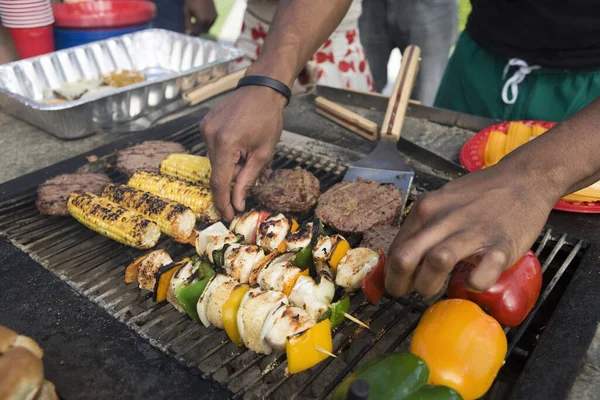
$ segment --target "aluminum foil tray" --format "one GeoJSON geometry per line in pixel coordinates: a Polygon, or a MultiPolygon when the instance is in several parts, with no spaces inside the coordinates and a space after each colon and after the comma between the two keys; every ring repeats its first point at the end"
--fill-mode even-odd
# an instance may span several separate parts
{"type": "Polygon", "coordinates": [[[230,62],[243,55],[241,50],[218,43],[159,29],[150,29],[7,64],[0,66],[0,109],[63,139],[73,139],[87,136],[103,129],[112,129],[117,125],[137,119],[157,110],[173,101],[181,98],[182,92],[227,74],[230,62]],[[73,101],[57,104],[44,103],[55,89],[60,88],[63,83],[100,78],[104,74],[123,69],[134,70],[144,73],[146,80],[140,83],[99,93],[73,101]]]}

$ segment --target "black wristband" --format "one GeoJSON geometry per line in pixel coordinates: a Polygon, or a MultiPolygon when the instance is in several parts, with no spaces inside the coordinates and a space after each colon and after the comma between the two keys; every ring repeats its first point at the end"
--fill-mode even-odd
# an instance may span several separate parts
{"type": "Polygon", "coordinates": [[[241,87],[246,86],[250,86],[255,85],[268,87],[282,94],[286,99],[286,107],[289,103],[291,98],[292,93],[290,88],[286,85],[280,81],[269,77],[263,76],[246,76],[239,80],[237,85],[236,90],[241,87]]]}

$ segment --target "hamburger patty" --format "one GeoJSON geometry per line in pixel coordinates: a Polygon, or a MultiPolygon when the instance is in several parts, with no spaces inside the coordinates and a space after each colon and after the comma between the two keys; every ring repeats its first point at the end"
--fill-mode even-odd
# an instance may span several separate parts
{"type": "Polygon", "coordinates": [[[136,172],[141,170],[159,173],[160,164],[169,154],[176,153],[188,153],[185,147],[179,143],[175,142],[161,141],[147,141],[119,151],[117,153],[116,167],[119,171],[130,177],[136,172]]]}
{"type": "Polygon", "coordinates": [[[355,182],[340,182],[321,195],[315,213],[316,217],[320,218],[325,223],[343,232],[363,232],[376,225],[390,224],[402,209],[402,196],[398,188],[393,185],[383,185],[373,181],[360,180],[355,182]]]}
{"type": "Polygon", "coordinates": [[[363,238],[361,242],[361,247],[366,247],[376,251],[376,250],[380,248],[387,254],[389,248],[398,232],[400,228],[398,226],[388,225],[379,225],[375,226],[364,232],[363,238]]]}
{"type": "Polygon", "coordinates": [[[41,213],[49,215],[68,215],[67,206],[67,200],[70,194],[75,191],[83,191],[92,193],[97,195],[101,194],[105,186],[112,182],[105,174],[91,173],[81,173],[79,174],[67,174],[59,175],[45,182],[38,187],[36,205],[41,213]]]}
{"type": "Polygon", "coordinates": [[[254,189],[254,194],[262,205],[274,210],[284,212],[288,212],[307,213],[316,203],[320,194],[320,184],[317,178],[307,170],[298,167],[294,169],[282,169],[274,171],[269,170],[261,177],[261,181],[254,189]]]}

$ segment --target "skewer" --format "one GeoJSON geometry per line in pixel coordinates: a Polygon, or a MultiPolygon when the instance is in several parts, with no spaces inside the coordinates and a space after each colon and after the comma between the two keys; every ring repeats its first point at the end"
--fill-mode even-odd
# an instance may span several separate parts
{"type": "Polygon", "coordinates": [[[337,356],[330,352],[320,347],[315,345],[315,350],[316,350],[325,354],[331,357],[336,358],[337,358],[337,356]]]}
{"type": "MultiPolygon", "coordinates": [[[[346,313],[344,313],[344,317],[357,324],[365,328],[370,330],[370,328],[367,324],[356,318],[350,314],[346,313]]],[[[329,308],[333,309],[333,307],[330,303],[329,308]]]]}

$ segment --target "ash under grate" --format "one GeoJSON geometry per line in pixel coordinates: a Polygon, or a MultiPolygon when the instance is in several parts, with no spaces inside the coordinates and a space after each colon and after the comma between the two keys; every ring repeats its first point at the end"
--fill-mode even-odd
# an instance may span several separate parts
{"type": "MultiPolygon", "coordinates": [[[[285,354],[260,355],[230,343],[224,331],[195,324],[186,316],[179,313],[168,303],[155,304],[150,293],[138,289],[136,284],[125,285],[123,278],[125,266],[142,252],[126,247],[93,232],[67,217],[50,217],[39,214],[35,206],[35,187],[0,205],[0,232],[78,291],[107,310],[116,318],[125,323],[155,345],[185,363],[200,369],[206,377],[220,382],[233,392],[235,398],[311,398],[322,399],[327,397],[336,385],[358,365],[383,352],[408,350],[410,337],[427,305],[417,296],[395,299],[383,299],[378,306],[369,305],[362,294],[352,296],[351,314],[371,325],[371,331],[361,329],[346,320],[335,332],[334,347],[337,359],[330,358],[309,371],[291,376],[285,376],[285,354]]],[[[551,231],[546,231],[534,247],[544,267],[544,284],[538,304],[524,324],[507,332],[509,340],[509,356],[487,398],[502,399],[514,384],[529,357],[581,258],[583,242],[571,243],[567,237],[555,237],[551,231]]],[[[314,156],[307,151],[287,147],[285,143],[277,147],[273,168],[291,168],[298,166],[308,169],[320,180],[323,192],[341,179],[346,168],[343,164],[314,156]]],[[[206,149],[196,129],[190,128],[174,134],[165,139],[180,142],[195,154],[205,155],[206,149]]],[[[158,244],[176,260],[195,252],[191,247],[174,243],[171,239],[165,238],[158,244]]],[[[114,155],[102,158],[91,170],[107,167],[109,177],[116,182],[125,182],[125,177],[112,169],[114,155]]]]}

